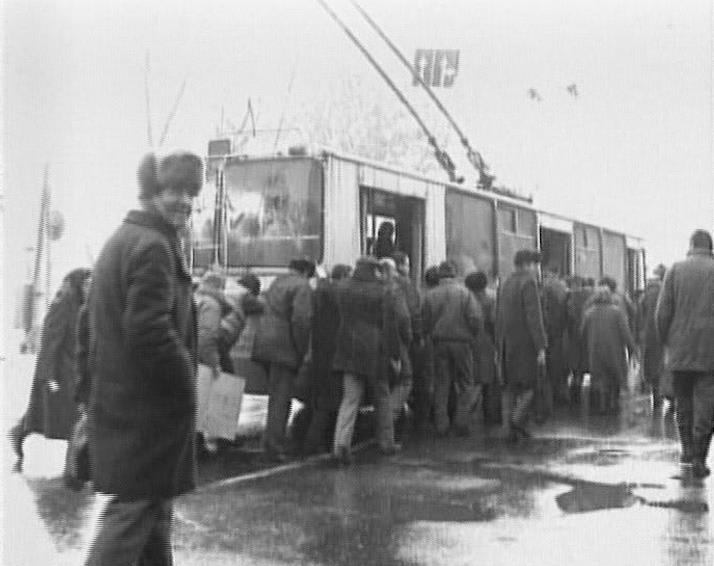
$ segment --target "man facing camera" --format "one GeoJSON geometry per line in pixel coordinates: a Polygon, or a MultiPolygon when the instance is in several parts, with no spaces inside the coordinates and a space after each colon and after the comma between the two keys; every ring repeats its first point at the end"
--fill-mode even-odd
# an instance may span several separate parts
{"type": "Polygon", "coordinates": [[[191,281],[178,235],[186,226],[192,210],[192,201],[202,186],[203,165],[199,157],[189,152],[177,151],[161,156],[151,153],[145,156],[138,169],[140,209],[132,210],[104,246],[96,264],[88,304],[89,329],[88,344],[89,401],[88,414],[91,475],[96,491],[109,495],[85,563],[90,566],[138,564],[172,565],[171,537],[172,499],[195,488],[196,326],[191,281]]]}

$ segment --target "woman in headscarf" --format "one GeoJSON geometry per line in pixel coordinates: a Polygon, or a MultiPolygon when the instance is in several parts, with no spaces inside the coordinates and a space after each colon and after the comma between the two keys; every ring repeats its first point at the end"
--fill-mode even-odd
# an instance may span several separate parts
{"type": "Polygon", "coordinates": [[[39,352],[37,358],[28,408],[23,416],[9,433],[14,451],[21,462],[24,456],[23,444],[26,437],[33,433],[39,433],[49,439],[68,440],[78,415],[78,410],[75,398],[76,364],[76,330],[80,310],[86,298],[91,272],[87,269],[80,268],[67,273],[44,319],[39,352]]]}
{"type": "Polygon", "coordinates": [[[614,303],[610,290],[603,285],[597,289],[593,297],[593,302],[584,315],[582,335],[586,344],[591,380],[591,394],[594,399],[594,406],[598,412],[606,414],[619,411],[619,398],[622,385],[626,383],[628,368],[627,354],[634,355],[636,348],[628,323],[625,312],[614,303]]]}

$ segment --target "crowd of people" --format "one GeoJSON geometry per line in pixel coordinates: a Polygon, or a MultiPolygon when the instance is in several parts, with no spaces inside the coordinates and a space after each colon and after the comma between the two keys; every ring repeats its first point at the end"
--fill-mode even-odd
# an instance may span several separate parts
{"type": "Polygon", "coordinates": [[[196,487],[196,439],[208,455],[220,449],[218,439],[196,427],[196,374],[199,363],[215,375],[241,373],[241,360],[261,365],[267,374],[268,406],[263,445],[267,457],[278,462],[297,455],[331,451],[339,465],[351,465],[354,432],[361,406],[374,406],[374,433],[379,451],[387,457],[398,452],[408,426],[417,434],[470,436],[477,420],[503,426],[507,442],[524,442],[530,435],[530,421],[544,422],[558,405],[579,406],[585,375],[590,377],[592,410],[605,415],[617,414],[631,361],[641,354],[643,379],[657,408],[663,398],[674,399],[683,462],[700,478],[709,474],[706,462],[714,422],[714,266],[711,234],[699,230],[691,237],[689,258],[667,270],[660,265],[641,296],[629,298],[612,279],[564,278],[547,264],[541,277],[541,253],[531,249],[515,253],[513,274],[498,283],[479,270],[462,278],[450,260],[425,270],[423,283],[411,277],[409,256],[398,250],[393,224],[384,223],[370,255],[359,258],[354,266],[335,265],[327,277],[316,278],[316,265],[307,259],[297,259],[263,291],[260,280],[250,272],[237,281],[239,292],[226,292],[226,277],[209,271],[195,288],[180,245],[179,232],[188,223],[192,201],[202,185],[202,161],[190,152],[175,152],[160,156],[149,153],[139,165],[140,210],[131,211],[104,248],[91,273],[87,269],[70,272],[47,315],[29,407],[9,436],[20,461],[24,437],[33,432],[69,440],[76,418],[85,419],[93,489],[111,495],[85,564],[124,564],[147,558],[170,564],[171,499],[196,487]],[[306,407],[288,431],[292,398],[298,397],[306,407]],[[75,350],[75,324],[80,340],[75,350]]]}

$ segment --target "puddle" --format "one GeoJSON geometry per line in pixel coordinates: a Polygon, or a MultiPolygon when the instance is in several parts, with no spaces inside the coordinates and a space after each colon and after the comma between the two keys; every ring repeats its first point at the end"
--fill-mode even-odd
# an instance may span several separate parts
{"type": "Polygon", "coordinates": [[[613,485],[597,484],[581,484],[575,486],[569,491],[556,496],[556,503],[561,510],[567,513],[579,513],[610,509],[624,508],[631,507],[642,500],[632,493],[632,487],[626,484],[613,485]]]}

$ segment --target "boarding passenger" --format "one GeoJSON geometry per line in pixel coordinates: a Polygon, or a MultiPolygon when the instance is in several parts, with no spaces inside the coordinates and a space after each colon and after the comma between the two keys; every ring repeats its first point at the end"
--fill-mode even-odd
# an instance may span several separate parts
{"type": "Polygon", "coordinates": [[[584,279],[575,275],[571,280],[571,284],[566,303],[567,331],[567,359],[568,369],[571,376],[569,399],[571,405],[576,406],[580,404],[583,381],[583,377],[587,371],[587,357],[584,340],[582,334],[582,325],[585,308],[592,295],[592,290],[587,286],[584,279]]]}
{"type": "Polygon", "coordinates": [[[657,303],[662,286],[662,282],[666,273],[666,267],[661,264],[654,269],[655,277],[649,280],[639,303],[641,326],[642,372],[643,380],[651,397],[653,409],[657,409],[661,406],[664,395],[672,393],[669,391],[663,392],[662,387],[665,383],[664,350],[658,338],[656,330],[655,313],[657,303]]]}
{"type": "Polygon", "coordinates": [[[386,258],[380,261],[383,277],[386,283],[392,285],[395,299],[401,303],[400,312],[406,312],[407,316],[399,317],[398,322],[398,332],[400,343],[400,350],[401,370],[399,374],[390,376],[391,399],[393,416],[395,423],[395,438],[400,439],[402,435],[406,417],[406,403],[412,390],[413,378],[413,345],[415,324],[417,324],[421,333],[421,319],[420,304],[418,294],[408,277],[401,275],[406,270],[408,275],[408,257],[398,252],[397,256],[402,263],[401,273],[394,258],[386,258]]]}
{"type": "Polygon", "coordinates": [[[516,271],[501,285],[497,302],[496,332],[497,340],[497,357],[501,370],[501,377],[506,387],[504,398],[504,423],[510,441],[514,442],[530,437],[526,424],[534,397],[536,387],[545,377],[545,370],[547,341],[538,289],[537,278],[541,257],[539,252],[532,250],[522,250],[516,253],[514,260],[516,271]]]}
{"type": "Polygon", "coordinates": [[[466,436],[470,435],[469,420],[470,413],[474,400],[474,358],[473,349],[483,323],[479,306],[472,293],[456,280],[456,266],[451,262],[442,262],[439,268],[439,286],[427,292],[424,299],[423,316],[425,334],[429,334],[434,346],[435,383],[434,387],[434,407],[436,431],[438,435],[445,435],[451,426],[457,435],[466,436]],[[453,422],[449,419],[448,404],[452,386],[456,395],[456,404],[453,422]]]}
{"type": "Polygon", "coordinates": [[[333,370],[333,363],[340,320],[337,298],[337,290],[340,283],[351,276],[353,270],[349,265],[339,264],[334,266],[328,279],[323,279],[318,282],[314,295],[313,325],[311,345],[311,373],[312,377],[310,406],[311,416],[303,449],[304,454],[313,454],[330,450],[337,414],[342,397],[342,374],[333,370]]]}
{"type": "Polygon", "coordinates": [[[497,378],[495,361],[496,357],[495,342],[495,315],[496,301],[487,288],[488,278],[484,272],[476,272],[468,275],[465,280],[465,285],[473,294],[479,304],[483,321],[483,331],[477,336],[474,351],[474,368],[475,382],[480,385],[484,420],[486,424],[496,424],[500,422],[501,404],[501,389],[497,378]]]}
{"type": "MultiPolygon", "coordinates": [[[[217,378],[222,370],[221,363],[221,324],[223,319],[228,316],[231,309],[224,295],[225,279],[223,275],[209,271],[202,278],[194,297],[196,304],[198,332],[198,363],[209,368],[214,378],[217,378]]],[[[218,449],[217,439],[210,437],[207,431],[201,428],[201,423],[197,423],[197,432],[203,435],[203,448],[210,453],[215,453],[218,449]]],[[[198,414],[203,414],[203,407],[199,406],[198,414]]],[[[199,398],[199,404],[208,400],[199,398]]]]}
{"type": "Polygon", "coordinates": [[[599,414],[617,414],[620,409],[620,393],[627,380],[628,366],[626,351],[632,358],[636,348],[625,314],[614,302],[609,287],[601,286],[595,293],[592,303],[583,316],[582,334],[585,341],[588,358],[588,365],[591,378],[591,389],[592,403],[599,414]]]}
{"type": "MultiPolygon", "coordinates": [[[[422,319],[422,329],[423,347],[417,348],[418,354],[418,360],[415,364],[414,387],[414,428],[417,433],[422,433],[426,431],[429,425],[433,408],[434,378],[433,343],[430,337],[424,332],[422,319]]],[[[424,293],[439,285],[438,266],[431,266],[424,272],[424,293]]]]}
{"type": "Polygon", "coordinates": [[[333,452],[338,462],[346,465],[352,462],[351,445],[357,414],[367,386],[370,390],[376,414],[376,433],[377,443],[382,454],[389,455],[395,454],[399,447],[395,444],[390,398],[388,370],[398,374],[401,369],[399,336],[396,319],[398,304],[394,299],[391,287],[382,282],[379,262],[371,257],[362,257],[357,263],[353,275],[338,286],[337,296],[340,320],[333,366],[334,370],[343,374],[343,394],[336,425],[333,452]]]}
{"type": "Polygon", "coordinates": [[[288,451],[286,431],[292,398],[292,387],[297,375],[305,360],[308,349],[313,309],[312,304],[312,291],[309,281],[315,274],[315,263],[305,259],[297,259],[290,262],[289,272],[275,279],[264,295],[265,311],[255,337],[253,348],[253,360],[267,365],[268,377],[268,410],[264,441],[264,446],[267,458],[277,461],[285,461],[288,451]]]}
{"type": "Polygon", "coordinates": [[[544,274],[542,288],[542,304],[544,321],[548,343],[546,359],[546,386],[545,390],[546,398],[543,406],[544,414],[540,416],[544,419],[552,415],[555,403],[562,404],[567,402],[567,367],[564,354],[563,340],[567,324],[567,288],[559,276],[556,268],[549,267],[544,274]]]}

